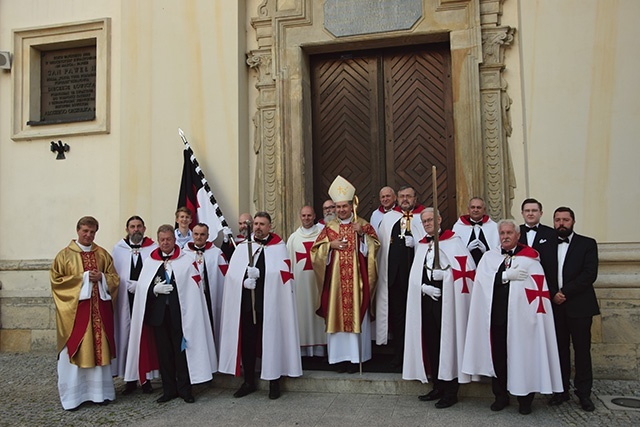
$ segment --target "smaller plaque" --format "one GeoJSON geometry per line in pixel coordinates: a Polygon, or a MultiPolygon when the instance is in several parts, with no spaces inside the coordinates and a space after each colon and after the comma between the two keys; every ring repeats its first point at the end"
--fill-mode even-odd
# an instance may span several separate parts
{"type": "Polygon", "coordinates": [[[41,101],[40,122],[28,122],[29,125],[39,125],[94,120],[95,116],[96,102],[96,45],[83,47],[46,51],[42,51],[41,60],[41,101]]]}

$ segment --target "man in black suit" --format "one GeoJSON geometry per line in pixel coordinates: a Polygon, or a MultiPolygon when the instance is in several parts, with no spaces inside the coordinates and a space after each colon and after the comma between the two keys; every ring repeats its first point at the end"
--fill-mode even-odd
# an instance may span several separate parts
{"type": "Polygon", "coordinates": [[[564,392],[554,394],[548,404],[559,405],[570,399],[569,392],[569,382],[571,370],[569,345],[573,342],[575,371],[574,384],[576,394],[579,398],[582,409],[589,412],[596,409],[590,397],[593,379],[590,349],[592,316],[600,314],[593,284],[597,278],[598,266],[598,254],[596,240],[574,233],[575,215],[569,207],[558,207],[554,213],[554,225],[558,241],[556,262],[551,266],[552,270],[547,278],[553,306],[564,392]]]}
{"type": "Polygon", "coordinates": [[[523,201],[521,207],[521,212],[525,223],[520,225],[520,235],[519,242],[533,248],[539,253],[541,262],[546,277],[555,272],[552,267],[557,264],[557,238],[556,231],[551,227],[541,224],[540,221],[543,214],[542,205],[539,201],[533,198],[528,198],[523,201]]]}

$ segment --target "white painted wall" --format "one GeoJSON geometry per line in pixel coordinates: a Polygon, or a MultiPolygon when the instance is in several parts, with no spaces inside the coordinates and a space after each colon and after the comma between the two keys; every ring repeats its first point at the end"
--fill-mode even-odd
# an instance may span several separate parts
{"type": "Polygon", "coordinates": [[[505,75],[513,102],[511,113],[514,130],[510,141],[518,185],[512,215],[520,220],[520,202],[527,197],[535,197],[543,203],[545,214],[542,221],[551,225],[553,210],[560,205],[571,206],[576,213],[576,232],[594,236],[598,241],[621,242],[640,242],[640,229],[631,225],[640,210],[640,169],[636,166],[640,154],[640,87],[636,70],[640,69],[640,58],[636,53],[640,36],[640,2],[633,0],[506,0],[504,6],[503,24],[517,28],[515,44],[507,51],[507,71],[505,75]]]}

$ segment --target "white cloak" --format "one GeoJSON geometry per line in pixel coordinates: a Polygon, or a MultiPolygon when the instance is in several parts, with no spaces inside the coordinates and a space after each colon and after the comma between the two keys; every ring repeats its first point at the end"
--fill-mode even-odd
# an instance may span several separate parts
{"type": "MultiPolygon", "coordinates": [[[[385,213],[379,228],[378,237],[380,241],[381,247],[378,253],[378,280],[376,290],[376,301],[375,308],[376,312],[375,321],[376,345],[386,345],[389,337],[389,313],[388,280],[388,257],[391,240],[391,235],[394,225],[404,216],[400,211],[393,210],[385,213]]],[[[411,223],[411,233],[414,239],[414,245],[426,235],[425,231],[423,226],[422,226],[419,213],[414,213],[411,223]]],[[[397,236],[393,236],[395,239],[400,238],[397,236]]]]}
{"type": "MultiPolygon", "coordinates": [[[[207,242],[207,247],[203,255],[203,259],[199,261],[197,252],[192,249],[192,241],[184,247],[184,252],[193,259],[201,273],[204,274],[204,266],[200,263],[205,261],[207,270],[208,281],[210,289],[209,302],[212,308],[214,341],[217,350],[220,350],[221,318],[221,313],[222,309],[224,277],[228,268],[228,264],[221,250],[211,242],[207,242]]],[[[204,277],[200,285],[204,287],[204,277]]]]}
{"type": "Polygon", "coordinates": [[[319,305],[319,294],[310,254],[310,249],[324,226],[315,224],[309,229],[300,227],[290,235],[287,241],[287,249],[292,262],[295,281],[295,292],[301,351],[303,356],[322,356],[326,354],[327,337],[323,319],[314,312],[319,305]]]}
{"type": "MultiPolygon", "coordinates": [[[[186,343],[186,355],[191,385],[206,382],[212,379],[212,374],[217,371],[218,363],[211,325],[209,320],[204,293],[200,283],[202,278],[191,257],[175,246],[174,255],[169,262],[175,278],[176,286],[173,292],[177,291],[180,305],[183,336],[186,343]]],[[[140,297],[135,298],[132,316],[129,349],[126,362],[125,375],[125,381],[133,381],[138,379],[138,365],[140,353],[140,340],[142,325],[144,320],[148,291],[157,272],[163,261],[157,257],[158,250],[154,252],[145,260],[135,293],[140,297]]]]}
{"type": "MultiPolygon", "coordinates": [[[[253,255],[256,260],[258,250],[264,250],[265,263],[261,374],[260,378],[264,380],[273,380],[284,376],[297,377],[302,375],[302,370],[293,277],[291,273],[291,265],[286,246],[279,236],[272,234],[272,239],[266,247],[252,242],[253,255]]],[[[229,269],[225,278],[222,314],[222,327],[220,357],[220,372],[239,376],[241,356],[240,349],[240,323],[243,282],[249,261],[247,245],[246,241],[238,245],[229,263],[229,269]]]]}
{"type": "MultiPolygon", "coordinates": [[[[124,376],[131,320],[130,303],[130,295],[127,289],[127,280],[129,279],[131,271],[131,261],[133,250],[122,238],[113,248],[112,253],[115,268],[120,278],[119,285],[119,292],[116,301],[116,310],[114,314],[114,330],[116,346],[116,357],[112,362],[112,376],[124,376]]],[[[142,243],[144,245],[139,250],[139,258],[144,265],[145,260],[153,250],[157,248],[157,244],[150,239],[145,237],[142,243]]],[[[146,374],[147,379],[155,378],[159,376],[158,370],[146,374]]],[[[146,299],[146,294],[142,297],[146,299]]]]}
{"type": "MultiPolygon", "coordinates": [[[[480,227],[476,227],[477,230],[481,229],[484,236],[489,246],[488,250],[491,250],[500,246],[500,242],[499,237],[497,223],[487,216],[482,219],[483,225],[480,227]]],[[[458,218],[452,229],[455,234],[460,237],[463,243],[467,246],[474,227],[469,224],[467,215],[458,218]]],[[[476,232],[476,238],[478,238],[478,231],[476,232]]]]}
{"type": "MultiPolygon", "coordinates": [[[[475,264],[470,253],[459,237],[449,233],[449,237],[439,241],[440,263],[444,271],[441,301],[442,305],[441,334],[438,379],[448,381],[457,378],[459,383],[468,383],[472,379],[461,371],[467,327],[467,323],[475,270],[475,264]]],[[[422,298],[431,298],[427,296],[423,296],[421,290],[423,271],[428,250],[432,247],[432,243],[427,243],[423,238],[417,246],[410,274],[407,303],[403,368],[403,380],[418,380],[424,383],[428,382],[424,366],[423,351],[425,345],[422,340],[422,298]]]]}
{"type": "MultiPolygon", "coordinates": [[[[543,269],[534,250],[526,246],[511,260],[511,268],[524,268],[530,275],[523,281],[511,281],[508,299],[507,326],[507,388],[510,393],[517,396],[524,396],[532,392],[547,394],[563,391],[553,316],[549,292],[543,269]]],[[[472,296],[462,369],[464,373],[496,377],[492,361],[490,331],[494,281],[496,272],[505,258],[498,247],[485,253],[477,267],[475,284],[472,296]]]]}

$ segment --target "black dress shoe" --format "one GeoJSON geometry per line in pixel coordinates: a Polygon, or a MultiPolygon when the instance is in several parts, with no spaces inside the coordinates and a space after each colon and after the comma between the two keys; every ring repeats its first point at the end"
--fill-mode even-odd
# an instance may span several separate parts
{"type": "Polygon", "coordinates": [[[150,381],[148,379],[142,386],[142,392],[145,394],[150,394],[153,392],[153,388],[150,381]]]}
{"type": "Polygon", "coordinates": [[[531,414],[532,411],[530,403],[529,405],[525,404],[520,404],[519,407],[519,413],[523,415],[527,415],[531,414]]]}
{"type": "Polygon", "coordinates": [[[165,403],[174,399],[178,397],[177,395],[166,395],[164,394],[155,401],[158,403],[165,403]]]}
{"type": "Polygon", "coordinates": [[[423,395],[418,396],[419,401],[430,401],[437,400],[442,398],[444,393],[441,390],[433,389],[428,393],[423,395]]]}
{"type": "Polygon", "coordinates": [[[97,405],[101,406],[105,406],[109,405],[109,404],[111,401],[107,399],[101,402],[96,402],[97,405]]]}
{"type": "Polygon", "coordinates": [[[441,409],[447,408],[457,403],[458,401],[457,397],[453,396],[455,397],[444,397],[438,401],[435,405],[436,408],[441,409]]]}
{"type": "Polygon", "coordinates": [[[279,379],[277,380],[272,380],[270,381],[269,390],[269,399],[270,399],[274,400],[279,398],[281,394],[280,391],[280,383],[279,379]]]}
{"type": "Polygon", "coordinates": [[[500,398],[496,398],[496,399],[489,408],[493,411],[500,411],[504,409],[505,407],[509,405],[509,399],[500,398]]]}
{"type": "Polygon", "coordinates": [[[187,395],[182,397],[184,401],[184,402],[189,403],[194,403],[195,401],[194,397],[191,395],[187,395]]]}
{"type": "Polygon", "coordinates": [[[135,381],[129,381],[131,382],[127,382],[124,391],[123,389],[122,395],[128,395],[132,393],[136,390],[137,386],[137,382],[135,381]]]}
{"type": "Polygon", "coordinates": [[[591,412],[595,410],[595,406],[592,400],[588,396],[586,397],[581,397],[579,398],[581,407],[584,411],[591,412]]]}
{"type": "Polygon", "coordinates": [[[569,393],[563,393],[565,392],[561,393],[554,393],[552,397],[549,399],[548,404],[551,406],[556,406],[560,405],[564,402],[569,400],[570,398],[569,393]]]}
{"type": "Polygon", "coordinates": [[[233,396],[236,398],[240,398],[252,393],[256,391],[256,387],[255,385],[251,385],[247,383],[243,383],[239,389],[235,392],[233,396]]]}

